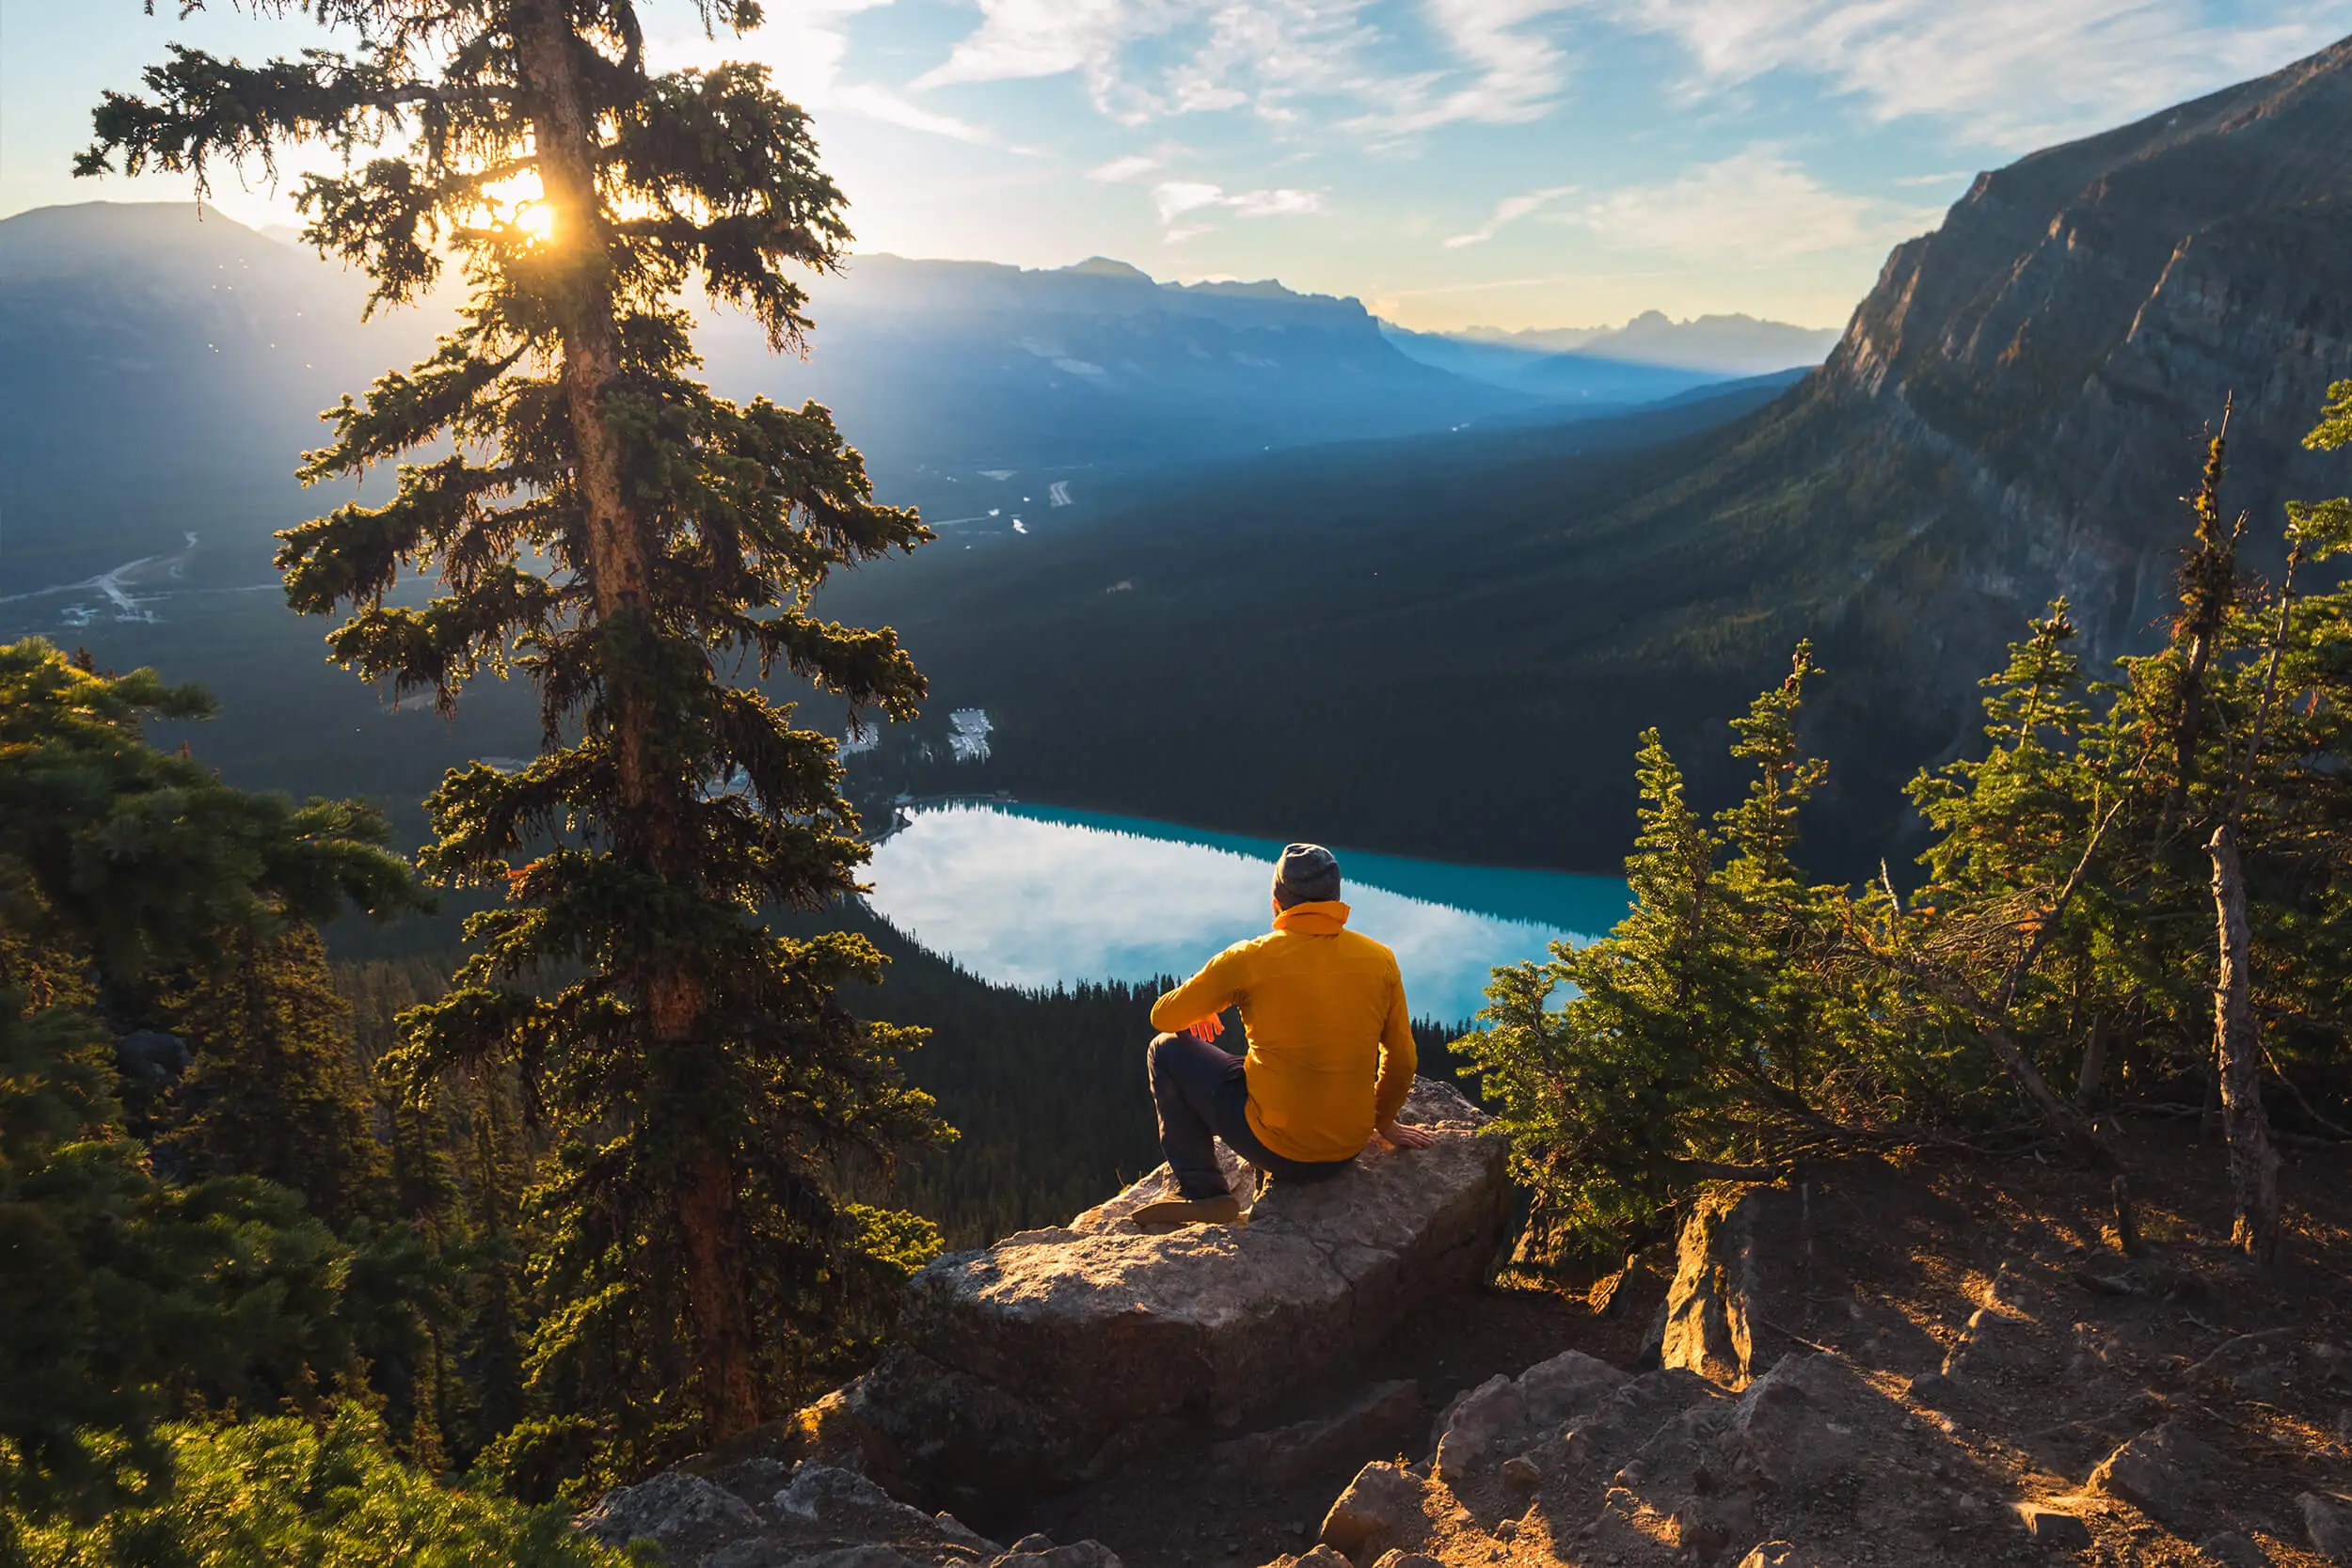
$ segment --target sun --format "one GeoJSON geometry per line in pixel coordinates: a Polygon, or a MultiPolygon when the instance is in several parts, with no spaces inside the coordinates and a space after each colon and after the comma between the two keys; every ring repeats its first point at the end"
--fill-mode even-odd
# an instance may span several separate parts
{"type": "Polygon", "coordinates": [[[481,188],[482,207],[491,225],[517,229],[535,245],[546,245],[553,239],[556,214],[545,200],[542,183],[536,171],[526,170],[481,188]]]}

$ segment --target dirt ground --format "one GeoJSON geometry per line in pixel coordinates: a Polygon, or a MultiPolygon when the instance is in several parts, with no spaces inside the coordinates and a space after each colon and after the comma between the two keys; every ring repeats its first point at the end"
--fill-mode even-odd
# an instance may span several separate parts
{"type": "MultiPolygon", "coordinates": [[[[1804,1233],[1761,1239],[1783,1251],[1773,1291],[1757,1292],[1756,1367],[1792,1350],[1835,1350],[1907,1409],[1952,1458],[1904,1481],[1961,1541],[1982,1541],[1981,1560],[2135,1564],[2213,1563],[2197,1544],[2233,1530],[2274,1563],[2312,1564],[2296,1498],[2304,1492],[2352,1494],[2352,1148],[2293,1147],[2281,1176],[2291,1240],[2279,1266],[2255,1272],[2232,1249],[2222,1149],[2189,1120],[2125,1123],[2120,1133],[2143,1247],[2122,1253],[2106,1179],[2057,1161],[1935,1156],[1900,1168],[1844,1165],[1797,1173],[1804,1233]],[[2188,1495],[2160,1519],[2120,1498],[2085,1493],[2092,1469],[2120,1445],[2169,1420],[2211,1449],[2188,1495]],[[2017,1501],[2042,1501],[2081,1515],[2093,1531],[2090,1546],[2068,1558],[1992,1528],[2017,1501]],[[1969,1366],[1957,1389],[1934,1380],[1956,1345],[1969,1366]]],[[[1341,1376],[1255,1424],[1268,1429],[1332,1413],[1370,1383],[1410,1378],[1420,1386],[1422,1415],[1288,1482],[1272,1483],[1213,1463],[1212,1446],[1233,1433],[1185,1434],[1121,1474],[982,1526],[1003,1539],[1038,1529],[1062,1542],[1099,1538],[1134,1568],[1226,1568],[1305,1551],[1331,1501],[1367,1461],[1426,1458],[1432,1423],[1456,1392],[1573,1348],[1631,1369],[1674,1259],[1671,1244],[1650,1251],[1605,1314],[1569,1286],[1498,1289],[1437,1303],[1341,1376]]],[[[1450,1562],[1580,1561],[1572,1539],[1483,1517],[1482,1508],[1434,1532],[1422,1547],[1450,1562]]],[[[1814,1520],[1852,1561],[1925,1560],[1872,1540],[1865,1511],[1814,1520]]],[[[1970,1560],[1957,1544],[1935,1560],[1970,1560]]]]}

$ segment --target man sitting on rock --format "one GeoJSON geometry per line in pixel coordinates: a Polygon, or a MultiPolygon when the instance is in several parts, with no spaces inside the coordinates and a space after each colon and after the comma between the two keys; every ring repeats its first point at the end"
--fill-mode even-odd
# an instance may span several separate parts
{"type": "Polygon", "coordinates": [[[1389,1148],[1419,1148],[1433,1143],[1430,1133],[1396,1122],[1417,1070],[1415,1044],[1399,967],[1390,948],[1347,927],[1338,862],[1321,846],[1293,844],[1283,852],[1273,882],[1273,931],[1230,947],[1153,1006],[1149,1065],[1162,1148],[1177,1180],[1179,1196],[1139,1208],[1134,1218],[1146,1227],[1235,1222],[1242,1212],[1218,1163],[1216,1137],[1277,1183],[1313,1181],[1337,1175],[1376,1136],[1389,1148]],[[1236,1057],[1213,1043],[1223,1032],[1222,1010],[1239,1006],[1248,1053],[1236,1057]]]}

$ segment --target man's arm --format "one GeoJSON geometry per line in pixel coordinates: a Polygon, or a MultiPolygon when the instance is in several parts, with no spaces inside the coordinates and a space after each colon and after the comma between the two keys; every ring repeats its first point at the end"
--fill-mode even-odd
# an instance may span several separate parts
{"type": "Polygon", "coordinates": [[[1426,1148],[1435,1141],[1430,1133],[1395,1122],[1409,1094],[1417,1069],[1417,1048],[1400,973],[1392,974],[1389,1006],[1381,1037],[1381,1064],[1375,1089],[1376,1135],[1391,1148],[1426,1148]]]}
{"type": "Polygon", "coordinates": [[[1156,1001],[1151,1011],[1151,1022],[1154,1029],[1172,1035],[1215,1018],[1240,999],[1242,955],[1231,949],[1216,957],[1190,979],[1156,1001]]]}

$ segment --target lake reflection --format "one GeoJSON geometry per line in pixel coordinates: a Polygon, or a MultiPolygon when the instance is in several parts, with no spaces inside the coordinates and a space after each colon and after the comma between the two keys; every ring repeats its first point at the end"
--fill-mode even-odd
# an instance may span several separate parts
{"type": "MultiPolygon", "coordinates": [[[[923,810],[875,849],[871,904],[903,931],[989,981],[1023,987],[1190,974],[1223,946],[1267,929],[1270,872],[1282,845],[1241,837],[1193,832],[1149,820],[1017,806],[956,805],[923,810]]],[[[1416,1016],[1465,1021],[1484,1004],[1483,990],[1493,966],[1544,956],[1552,940],[1586,942],[1611,928],[1626,911],[1627,887],[1621,879],[1456,865],[1339,849],[1354,927],[1395,950],[1416,1016]]]]}

